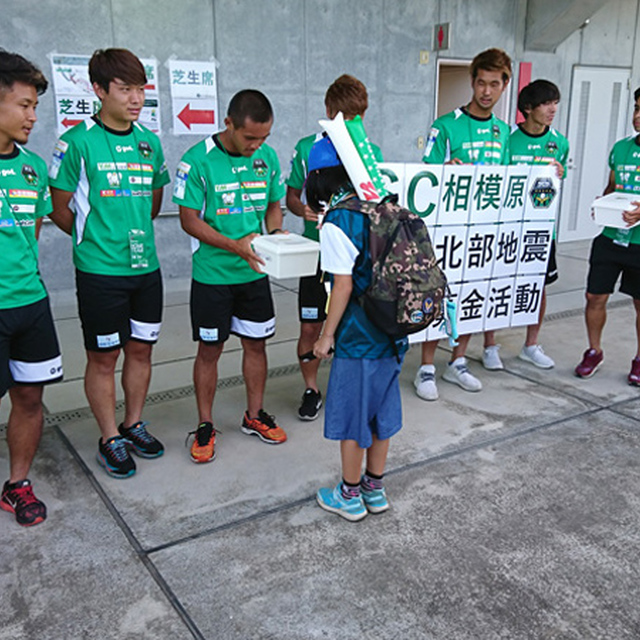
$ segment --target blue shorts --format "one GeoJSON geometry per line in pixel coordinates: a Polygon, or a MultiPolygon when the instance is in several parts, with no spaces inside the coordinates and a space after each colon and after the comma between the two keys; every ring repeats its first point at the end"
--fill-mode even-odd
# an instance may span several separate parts
{"type": "Polygon", "coordinates": [[[402,428],[402,411],[399,381],[401,366],[395,356],[381,359],[360,359],[334,358],[332,364],[326,396],[324,436],[329,440],[355,440],[361,448],[369,448],[373,443],[372,434],[376,434],[378,439],[385,440],[397,433],[402,428]]]}

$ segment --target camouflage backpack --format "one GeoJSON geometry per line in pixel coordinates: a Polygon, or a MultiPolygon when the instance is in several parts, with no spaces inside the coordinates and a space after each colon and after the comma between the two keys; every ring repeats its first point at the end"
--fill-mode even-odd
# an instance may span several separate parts
{"type": "Polygon", "coordinates": [[[338,207],[361,212],[370,218],[369,244],[372,263],[372,282],[359,300],[371,322],[391,337],[397,339],[422,330],[443,316],[444,300],[447,289],[446,276],[438,265],[428,231],[422,219],[411,211],[398,205],[396,196],[388,196],[379,203],[367,202],[355,199],[341,203],[338,207]]]}

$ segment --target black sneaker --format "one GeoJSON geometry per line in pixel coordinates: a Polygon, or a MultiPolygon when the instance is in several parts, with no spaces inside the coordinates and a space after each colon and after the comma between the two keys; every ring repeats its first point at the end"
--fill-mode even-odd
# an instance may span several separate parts
{"type": "Polygon", "coordinates": [[[320,391],[316,391],[310,388],[307,388],[302,397],[302,403],[298,410],[298,416],[300,420],[310,421],[314,420],[318,417],[320,408],[322,407],[322,396],[320,391]]]}
{"type": "Polygon", "coordinates": [[[25,479],[12,484],[8,481],[4,484],[0,501],[0,508],[11,513],[15,513],[16,521],[23,526],[30,526],[38,524],[45,520],[47,514],[45,505],[34,496],[30,481],[25,479]]]}
{"type": "Polygon", "coordinates": [[[156,458],[162,456],[164,452],[164,446],[146,430],[147,422],[138,422],[126,429],[123,424],[119,425],[118,430],[122,437],[125,438],[135,454],[144,458],[156,458]]]}
{"type": "Polygon", "coordinates": [[[104,467],[108,475],[117,478],[126,478],[132,476],[136,470],[136,466],[128,451],[128,442],[123,436],[114,436],[103,443],[100,437],[98,447],[97,460],[100,465],[104,467]]]}

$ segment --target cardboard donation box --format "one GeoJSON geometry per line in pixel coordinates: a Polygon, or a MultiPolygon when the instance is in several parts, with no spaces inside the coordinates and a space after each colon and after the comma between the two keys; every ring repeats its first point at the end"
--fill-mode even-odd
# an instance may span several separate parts
{"type": "MultiPolygon", "coordinates": [[[[596,224],[604,226],[620,228],[630,228],[624,221],[622,217],[623,212],[635,209],[636,205],[631,204],[634,202],[640,202],[640,193],[636,194],[619,192],[614,192],[597,199],[591,204],[594,211],[594,220],[596,224]]],[[[640,222],[631,226],[636,227],[640,222]]]]}
{"type": "Polygon", "coordinates": [[[317,271],[319,251],[319,243],[296,234],[285,234],[265,235],[257,237],[252,241],[253,250],[266,262],[262,266],[263,272],[277,279],[300,277],[314,275],[317,271]]]}

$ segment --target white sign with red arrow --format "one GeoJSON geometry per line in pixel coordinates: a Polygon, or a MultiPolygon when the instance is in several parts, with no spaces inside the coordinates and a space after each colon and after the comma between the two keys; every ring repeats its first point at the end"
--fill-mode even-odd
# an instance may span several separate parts
{"type": "Polygon", "coordinates": [[[219,131],[219,121],[217,93],[216,62],[169,60],[168,64],[169,68],[173,115],[173,134],[178,135],[193,134],[203,136],[219,131]]]}

